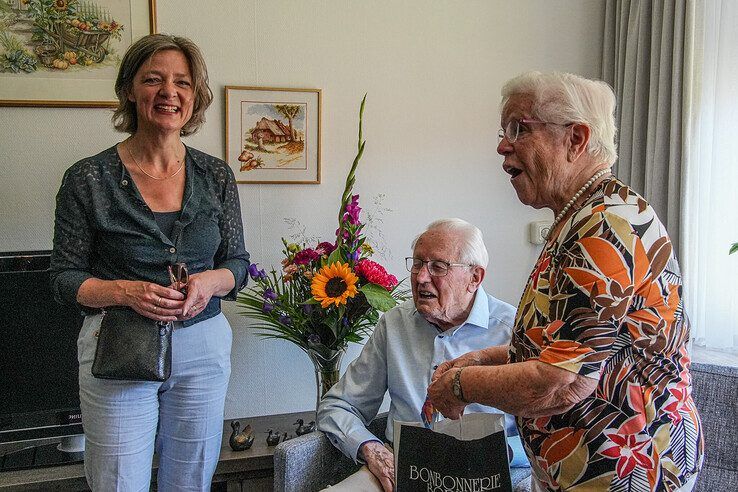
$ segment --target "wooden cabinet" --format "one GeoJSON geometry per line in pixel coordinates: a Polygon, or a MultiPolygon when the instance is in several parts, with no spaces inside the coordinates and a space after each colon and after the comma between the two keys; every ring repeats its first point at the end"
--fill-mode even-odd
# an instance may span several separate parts
{"type": "MultiPolygon", "coordinates": [[[[273,490],[273,459],[274,447],[266,445],[266,438],[269,428],[280,433],[295,436],[295,421],[300,417],[307,423],[315,419],[315,412],[299,412],[286,414],[243,418],[238,419],[243,427],[249,423],[254,431],[255,440],[251,448],[243,451],[232,451],[227,443],[231,432],[231,419],[224,422],[223,440],[219,462],[213,478],[213,490],[242,491],[257,492],[273,490]]],[[[18,491],[62,491],[66,492],[89,491],[85,478],[83,464],[70,465],[5,472],[0,472],[0,492],[18,491]]],[[[155,456],[153,468],[152,479],[156,478],[157,461],[155,456]]]]}

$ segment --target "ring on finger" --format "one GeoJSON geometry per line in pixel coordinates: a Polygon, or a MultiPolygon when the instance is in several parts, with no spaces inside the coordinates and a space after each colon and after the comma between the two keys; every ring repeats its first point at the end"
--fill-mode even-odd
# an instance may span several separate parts
{"type": "Polygon", "coordinates": [[[158,314],[159,310],[159,306],[157,304],[154,308],[154,313],[157,314],[158,314]]]}
{"type": "Polygon", "coordinates": [[[160,303],[162,299],[161,296],[157,296],[156,305],[158,307],[160,307],[160,303]]]}

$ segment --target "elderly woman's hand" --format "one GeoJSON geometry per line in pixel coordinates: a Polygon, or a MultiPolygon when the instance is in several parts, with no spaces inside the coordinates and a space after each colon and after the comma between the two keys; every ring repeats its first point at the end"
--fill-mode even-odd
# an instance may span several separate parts
{"type": "Polygon", "coordinates": [[[434,382],[450,370],[454,368],[458,368],[483,364],[480,350],[474,352],[470,352],[454,359],[444,362],[437,367],[432,376],[431,381],[434,382]]]}
{"type": "Polygon", "coordinates": [[[428,389],[428,396],[434,408],[446,417],[452,419],[457,419],[461,417],[467,404],[461,401],[453,394],[452,387],[454,375],[459,369],[448,370],[443,374],[432,382],[428,389]]]}

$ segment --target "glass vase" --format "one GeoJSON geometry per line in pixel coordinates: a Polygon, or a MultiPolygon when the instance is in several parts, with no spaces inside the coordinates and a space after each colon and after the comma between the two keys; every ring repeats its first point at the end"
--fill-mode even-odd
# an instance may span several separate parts
{"type": "Polygon", "coordinates": [[[319,351],[312,349],[308,349],[307,353],[314,365],[317,389],[316,394],[316,411],[319,404],[323,397],[339,379],[342,358],[346,350],[323,350],[319,351]]]}

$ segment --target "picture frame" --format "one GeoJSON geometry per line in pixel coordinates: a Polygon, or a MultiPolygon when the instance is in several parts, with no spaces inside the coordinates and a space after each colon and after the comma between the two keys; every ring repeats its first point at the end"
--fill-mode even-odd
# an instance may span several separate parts
{"type": "Polygon", "coordinates": [[[122,57],[130,45],[144,35],[156,32],[156,0],[69,0],[62,2],[51,0],[0,0],[0,51],[14,54],[9,58],[4,55],[0,61],[0,106],[21,107],[65,107],[116,108],[118,103],[113,89],[122,57]]]}
{"type": "Polygon", "coordinates": [[[320,89],[225,86],[225,160],[233,169],[237,183],[280,184],[320,184],[321,106],[322,93],[320,89]]]}

